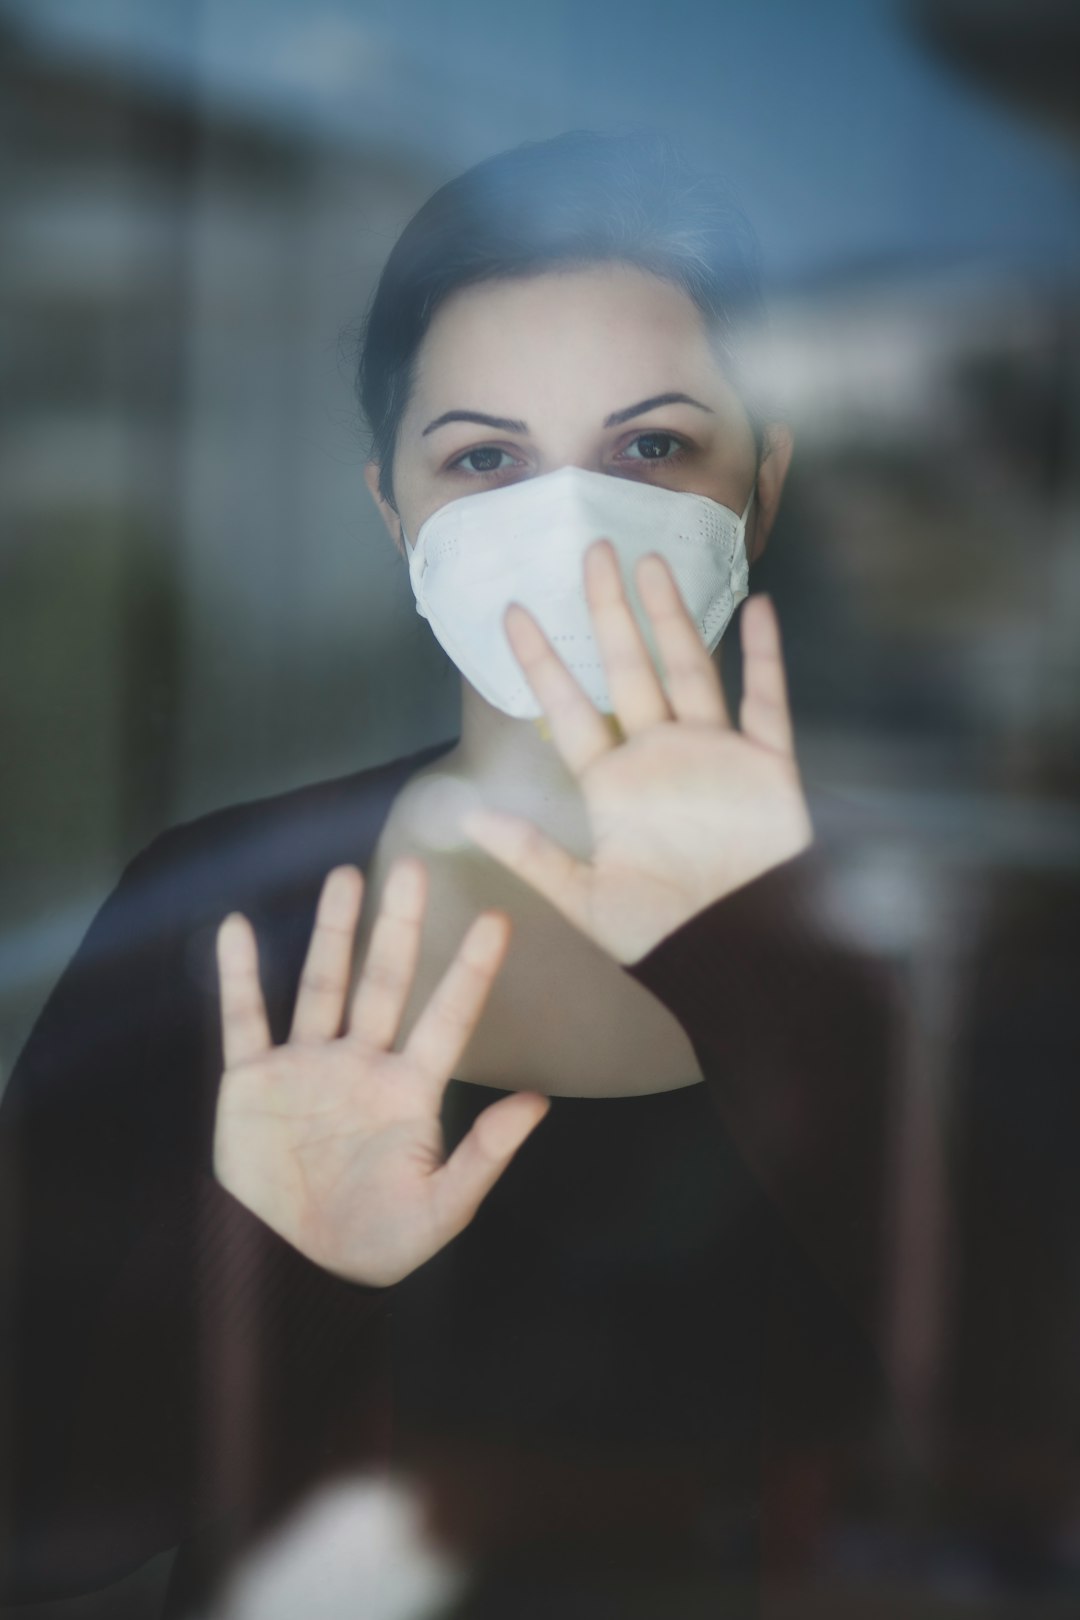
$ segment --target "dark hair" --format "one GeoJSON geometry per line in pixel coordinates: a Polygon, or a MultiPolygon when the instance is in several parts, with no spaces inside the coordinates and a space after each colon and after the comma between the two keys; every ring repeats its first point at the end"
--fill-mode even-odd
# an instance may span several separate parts
{"type": "MultiPolygon", "coordinates": [[[[720,360],[735,382],[739,374],[737,336],[744,322],[762,314],[757,247],[749,225],[722,183],[694,172],[668,137],[651,134],[611,135],[579,131],[515,148],[484,161],[441,187],[407,224],[384,267],[363,326],[356,388],[371,434],[371,455],[380,465],[380,492],[393,505],[391,468],[398,429],[411,392],[416,355],[435,311],[452,291],[484,280],[531,275],[549,268],[617,261],[641,266],[682,287],[705,314],[720,360]]],[[[754,421],[755,437],[761,454],[760,425],[754,421]]]]}

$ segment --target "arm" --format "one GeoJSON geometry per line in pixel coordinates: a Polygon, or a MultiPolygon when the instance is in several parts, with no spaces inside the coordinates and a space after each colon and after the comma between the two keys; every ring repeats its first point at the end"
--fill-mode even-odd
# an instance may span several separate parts
{"type": "Polygon", "coordinates": [[[822,885],[828,879],[828,858],[817,845],[704,909],[626,970],[660,999],[688,1033],[719,1116],[798,1241],[871,1340],[879,1338],[881,1192],[886,1111],[897,1052],[897,985],[893,969],[831,938],[823,923],[822,885]]]}
{"type": "Polygon", "coordinates": [[[875,1257],[866,1229],[876,1202],[873,1118],[883,1103],[890,1018],[888,985],[822,932],[813,876],[821,860],[797,765],[778,625],[769,601],[751,597],[742,616],[743,688],[738,727],[732,723],[717,671],[662,559],[642,558],[635,579],[665,674],[662,682],[629,605],[613,548],[600,542],[587,555],[585,584],[621,737],[616,739],[531,616],[518,606],[507,613],[506,633],[551,727],[553,741],[581,793],[593,838],[590,858],[580,860],[521,817],[485,810],[466,818],[471,836],[659,996],[688,1031],[725,1124],[806,1247],[865,1325],[874,1315],[867,1274],[875,1257]]]}
{"type": "Polygon", "coordinates": [[[15,1602],[65,1595],[110,1582],[245,1497],[252,1467],[269,1489],[326,1445],[332,1400],[346,1377],[364,1393],[352,1402],[356,1425],[378,1423],[364,1370],[374,1371],[378,1348],[371,1334],[384,1294],[330,1278],[252,1215],[216,1181],[211,1170],[212,1103],[220,1068],[213,997],[207,993],[207,930],[186,904],[185,862],[175,834],[134,860],[100,911],[51,997],[11,1077],[0,1113],[3,1190],[10,1261],[5,1282],[13,1357],[5,1486],[4,1597],[15,1602]]]}
{"type": "MultiPolygon", "coordinates": [[[[356,866],[335,867],[319,893],[309,877],[280,884],[279,861],[296,844],[295,826],[252,827],[245,811],[181,829],[132,864],[55,991],[14,1075],[3,1112],[4,1150],[12,1172],[17,1264],[11,1294],[17,1332],[12,1520],[4,1594],[21,1600],[60,1595],[106,1583],[208,1524],[246,1540],[326,1471],[357,1465],[386,1446],[379,1317],[388,1289],[460,1231],[547,1106],[546,1099],[517,1093],[487,1108],[444,1164],[439,1113],[442,1092],[483,1005],[506,946],[506,919],[478,917],[399,1053],[393,1049],[419,949],[427,881],[417,862],[392,872],[352,1007],[345,1009],[363,882],[356,866]]],[[[327,845],[305,841],[307,867],[325,857],[327,845]]]]}

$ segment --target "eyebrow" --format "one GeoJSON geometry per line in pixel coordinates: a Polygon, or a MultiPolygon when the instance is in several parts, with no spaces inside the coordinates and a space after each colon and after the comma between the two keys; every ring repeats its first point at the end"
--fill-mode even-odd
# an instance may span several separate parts
{"type": "MultiPolygon", "coordinates": [[[[475,423],[505,432],[524,434],[528,432],[527,424],[522,420],[499,417],[480,412],[459,409],[446,412],[432,421],[424,428],[421,436],[425,436],[445,425],[456,422],[475,423]]],[[[653,396],[610,414],[602,425],[607,428],[624,424],[637,416],[662,406],[679,403],[687,404],[713,415],[713,409],[684,393],[672,391],[653,396]]]]}
{"type": "Polygon", "coordinates": [[[435,419],[425,427],[421,436],[425,436],[440,427],[455,422],[472,422],[507,432],[523,434],[528,431],[526,422],[518,420],[494,416],[485,413],[463,410],[451,410],[435,419]]]}
{"type": "Polygon", "coordinates": [[[603,424],[605,428],[621,425],[637,416],[662,406],[679,403],[688,404],[710,414],[715,414],[711,408],[683,392],[668,392],[653,396],[613,413],[606,418],[603,424]]]}

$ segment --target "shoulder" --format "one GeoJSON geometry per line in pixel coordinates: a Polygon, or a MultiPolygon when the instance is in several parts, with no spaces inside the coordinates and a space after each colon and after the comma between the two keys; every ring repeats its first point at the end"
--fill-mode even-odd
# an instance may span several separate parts
{"type": "Polygon", "coordinates": [[[280,793],[229,805],[164,830],[127,865],[120,884],[145,910],[192,918],[208,913],[223,917],[229,909],[261,910],[318,890],[327,872],[337,864],[352,863],[365,869],[391,805],[409,777],[451,746],[441,743],[354,773],[302,786],[280,793]]]}
{"type": "Polygon", "coordinates": [[[129,1033],[161,1013],[162,999],[157,989],[164,975],[201,992],[216,986],[212,945],[218,924],[231,910],[242,910],[269,939],[306,933],[321,883],[332,866],[349,862],[365,867],[394,796],[415,771],[446,748],[443,744],[353,773],[219,809],[164,830],[129,861],[94,916],[77,950],[54,989],[34,1033],[40,1038],[43,1025],[74,1037],[92,1022],[120,1034],[112,1001],[122,987],[127,1005],[123,1024],[129,1033]]]}
{"type": "Polygon", "coordinates": [[[346,861],[365,867],[393,798],[410,776],[449,745],[442,744],[358,772],[216,810],[163,831],[131,860],[93,918],[77,950],[52,991],[10,1078],[5,1099],[22,1094],[34,1074],[39,1093],[45,1073],[57,1082],[67,1075],[80,1087],[91,1068],[110,1075],[151,1055],[160,1074],[166,1051],[186,1055],[195,1036],[217,1027],[214,939],[221,920],[232,910],[242,910],[256,925],[273,1015],[285,1002],[309,933],[311,914],[327,870],[346,861]]]}

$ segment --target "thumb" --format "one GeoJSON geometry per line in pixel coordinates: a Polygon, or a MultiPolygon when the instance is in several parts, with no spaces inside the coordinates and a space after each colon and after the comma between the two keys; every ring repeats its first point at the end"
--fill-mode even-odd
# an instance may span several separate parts
{"type": "Polygon", "coordinates": [[[434,1177],[439,1226],[448,1233],[447,1241],[469,1224],[481,1203],[524,1141],[550,1109],[550,1099],[538,1093],[521,1092],[502,1099],[481,1112],[466,1136],[434,1177]]]}
{"type": "Polygon", "coordinates": [[[502,812],[479,809],[469,812],[462,820],[463,829],[479,846],[547,900],[575,926],[586,931],[587,896],[590,868],[548,837],[526,819],[502,812]]]}

